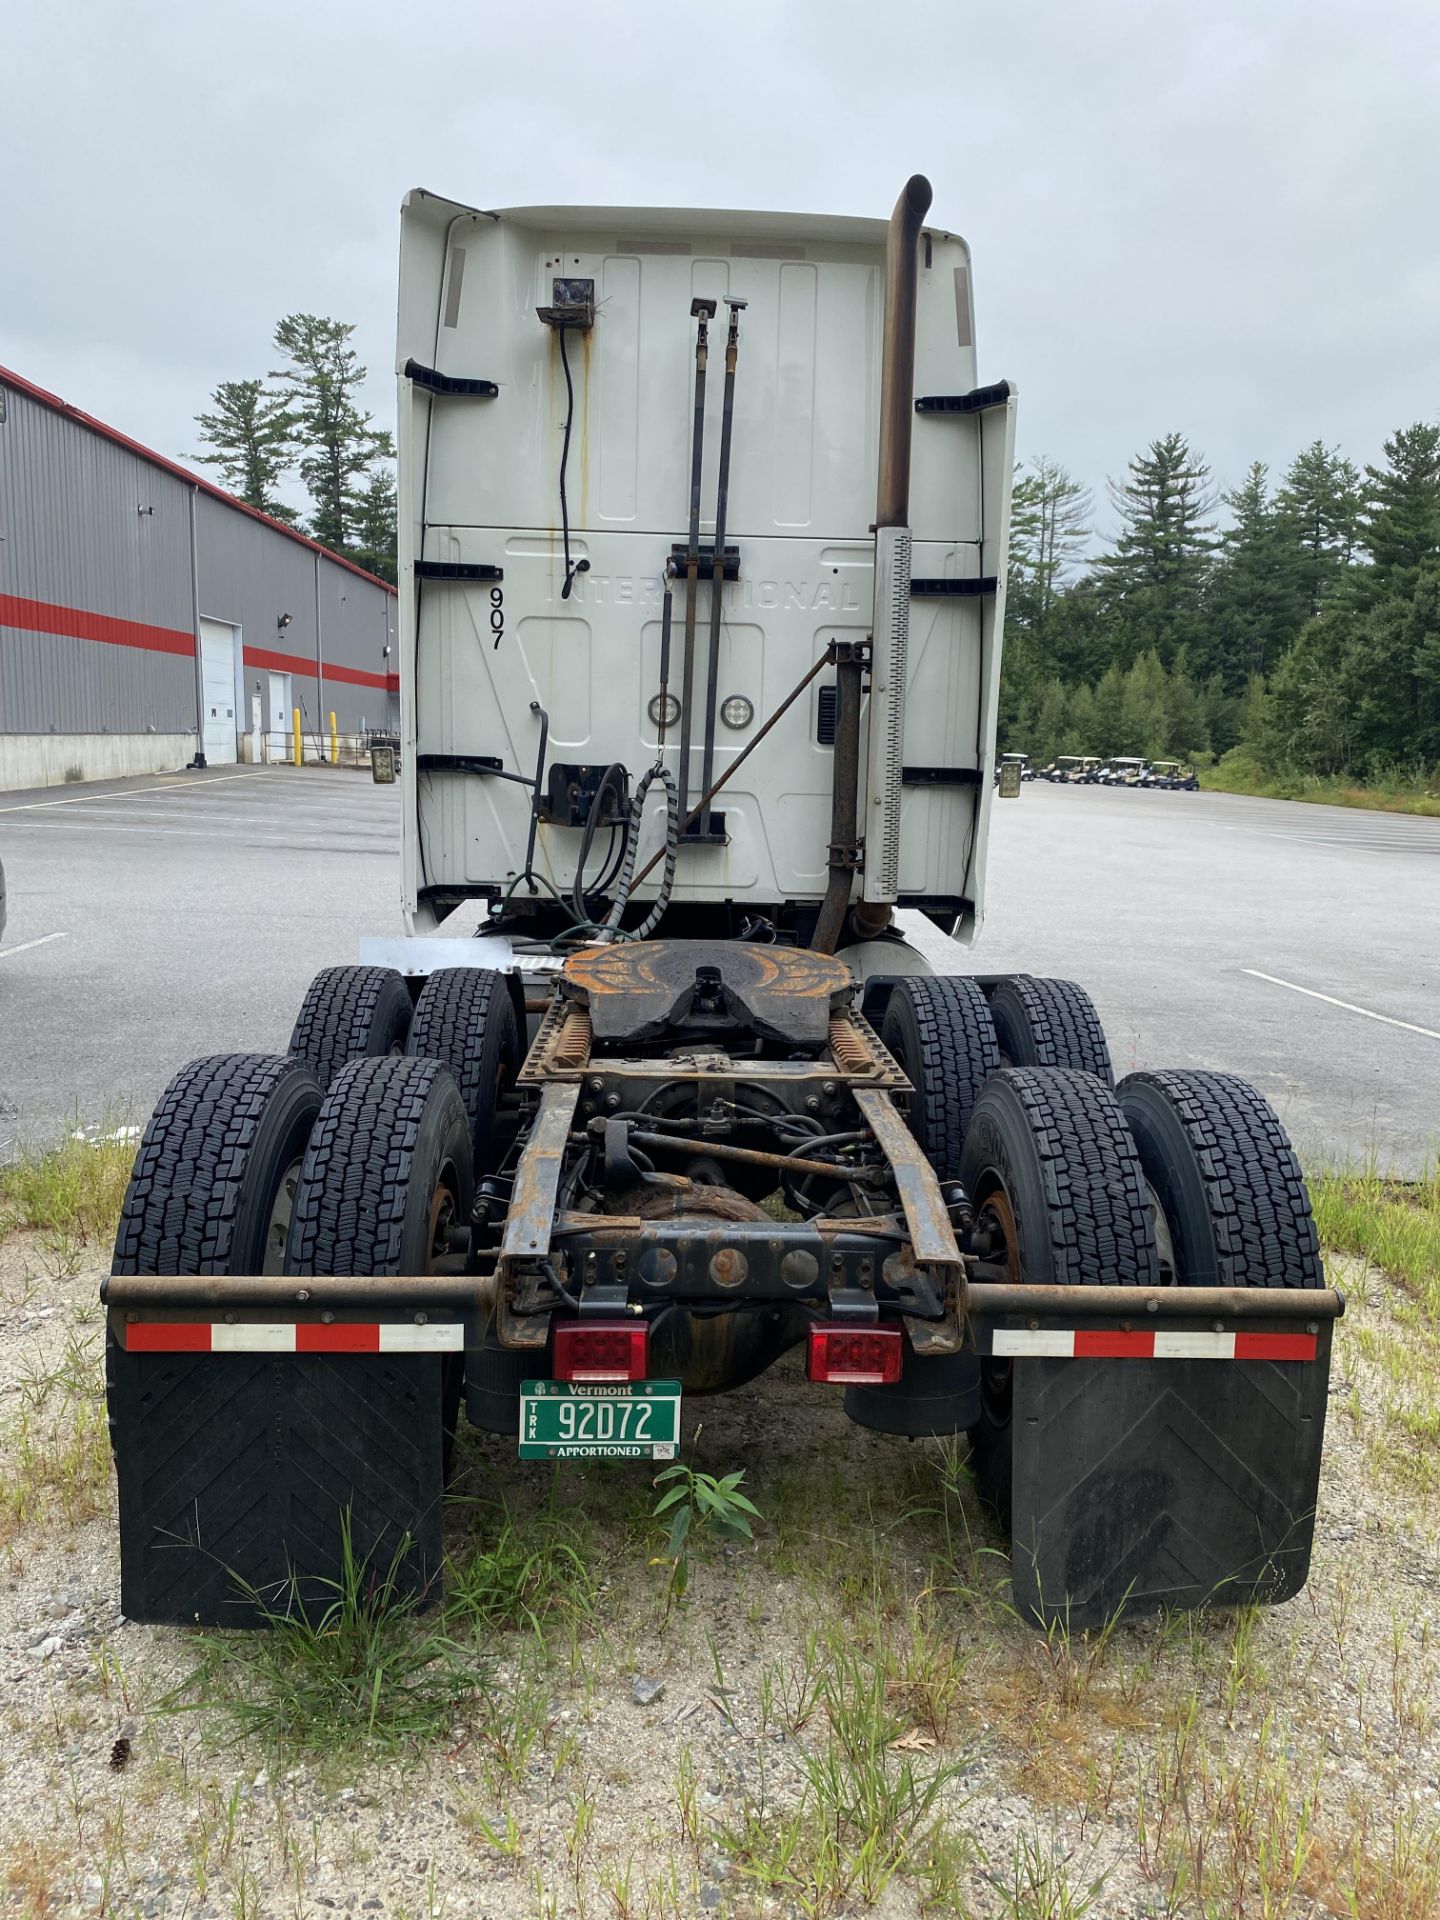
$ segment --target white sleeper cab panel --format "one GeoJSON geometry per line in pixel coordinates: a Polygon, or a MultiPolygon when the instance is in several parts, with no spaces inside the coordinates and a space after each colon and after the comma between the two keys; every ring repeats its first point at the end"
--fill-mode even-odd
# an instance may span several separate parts
{"type": "MultiPolygon", "coordinates": [[[[695,369],[694,298],[742,297],[726,545],[739,548],[739,577],[723,587],[718,701],[742,695],[753,711],[744,728],[716,727],[715,773],[730,766],[831,640],[863,640],[872,630],[885,222],[754,213],[542,208],[483,213],[416,192],[403,216],[400,304],[400,593],[406,912],[417,927],[433,924],[426,897],[508,887],[523,867],[531,813],[526,787],[472,768],[497,759],[505,773],[532,775],[548,714],[547,762],[626,766],[634,784],[655,760],[663,569],[688,528],[695,369]],[[566,598],[560,472],[569,399],[560,333],[539,321],[558,277],[594,281],[595,324],[564,336],[574,403],[565,478],[572,567],[586,561],[566,598]],[[495,382],[495,397],[439,392],[403,372],[410,362],[455,380],[495,382]],[[414,578],[414,562],[499,569],[498,580],[414,578]],[[473,770],[426,769],[429,755],[463,758],[473,770]]],[[[911,609],[897,882],[903,905],[953,901],[964,933],[977,923],[994,735],[1012,412],[1004,401],[989,413],[920,415],[914,421],[910,518],[916,578],[976,582],[973,595],[916,598],[911,609]]],[[[819,901],[826,889],[833,757],[824,704],[834,668],[822,672],[713,803],[725,819],[725,844],[681,847],[674,901],[776,904],[819,901]]],[[[968,250],[958,237],[930,228],[920,243],[915,394],[963,396],[977,387],[968,250]]],[[[710,323],[700,539],[713,535],[728,309],[710,323]]],[[[534,870],[566,893],[580,848],[579,828],[539,825],[534,870]]],[[[704,568],[698,598],[691,802],[698,799],[711,588],[704,568]]],[[[682,689],[684,571],[674,585],[670,691],[682,689]]],[[[653,790],[640,863],[663,841],[663,805],[653,790]]],[[[679,727],[670,725],[664,760],[678,770],[679,727]]],[[[862,835],[868,750],[862,729],[862,835]]]]}

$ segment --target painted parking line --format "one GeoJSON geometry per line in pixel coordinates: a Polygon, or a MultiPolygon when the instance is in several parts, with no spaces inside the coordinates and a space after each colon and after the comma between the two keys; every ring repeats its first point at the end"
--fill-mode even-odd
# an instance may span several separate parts
{"type": "Polygon", "coordinates": [[[256,769],[245,773],[229,776],[214,776],[198,782],[175,781],[165,782],[152,787],[124,792],[92,795],[84,794],[65,799],[0,806],[0,813],[37,810],[114,800],[144,798],[156,793],[176,789],[188,789],[192,794],[210,786],[240,779],[251,779],[259,776],[260,770],[256,769]]]}
{"type": "Polygon", "coordinates": [[[68,936],[65,931],[57,931],[10,947],[0,948],[0,960],[28,951],[68,936]]]}
{"type": "Polygon", "coordinates": [[[1440,1032],[1367,1009],[1255,969],[1244,968],[1244,973],[1364,1017],[1405,1030],[1440,1040],[1440,1032]]]}

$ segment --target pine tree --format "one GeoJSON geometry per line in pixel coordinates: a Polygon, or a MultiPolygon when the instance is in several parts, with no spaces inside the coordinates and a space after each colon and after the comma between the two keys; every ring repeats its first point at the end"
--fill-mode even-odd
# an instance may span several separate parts
{"type": "Polygon", "coordinates": [[[211,395],[213,411],[196,415],[201,441],[212,450],[196,455],[197,462],[218,467],[224,486],[249,505],[287,523],[293,523],[297,515],[278,498],[277,486],[294,461],[293,433],[294,423],[283,397],[266,391],[260,379],[220,383],[211,395]]]}
{"type": "Polygon", "coordinates": [[[1354,712],[1345,687],[1345,669],[1363,630],[1364,616],[1351,606],[1334,607],[1308,623],[1279,664],[1268,684],[1263,727],[1258,743],[1259,756],[1266,766],[1329,777],[1350,771],[1355,742],[1354,712]]]}
{"type": "Polygon", "coordinates": [[[1150,648],[1135,660],[1124,681],[1121,702],[1121,729],[1124,753],[1150,757],[1164,754],[1169,743],[1168,688],[1166,671],[1156,652],[1150,648]]]}
{"type": "Polygon", "coordinates": [[[1270,500],[1267,467],[1255,461],[1239,488],[1222,495],[1233,521],[1221,536],[1219,560],[1206,596],[1206,620],[1195,653],[1207,669],[1220,672],[1228,689],[1238,693],[1250,675],[1273,665],[1293,639],[1306,614],[1306,583],[1302,576],[1302,562],[1285,521],[1270,500]]]}
{"type": "Polygon", "coordinates": [[[1125,675],[1118,662],[1112,661],[1096,685],[1094,694],[1096,743],[1086,750],[1105,756],[1130,750],[1123,745],[1123,706],[1125,690],[1125,675]]]}
{"type": "Polygon", "coordinates": [[[1384,445],[1386,468],[1366,467],[1367,490],[1362,537],[1372,563],[1364,583],[1365,598],[1373,599],[1389,594],[1408,595],[1414,592],[1422,566],[1440,557],[1440,427],[1421,423],[1397,431],[1384,445]]]}
{"type": "Polygon", "coordinates": [[[1126,632],[1125,656],[1131,660],[1152,647],[1166,663],[1182,645],[1197,637],[1198,614],[1208,569],[1213,523],[1206,518],[1216,501],[1207,465],[1193,453],[1183,435],[1173,433],[1151,443],[1147,452],[1131,460],[1125,481],[1111,484],[1111,498],[1123,526],[1113,551],[1099,561],[1107,596],[1126,632]]]}
{"type": "Polygon", "coordinates": [[[1096,753],[1097,716],[1095,694],[1089,685],[1083,682],[1073,689],[1067,702],[1066,723],[1059,751],[1068,754],[1084,755],[1096,753]]]}
{"type": "Polygon", "coordinates": [[[1314,617],[1341,590],[1358,540],[1362,495],[1359,475],[1355,465],[1318,439],[1294,458],[1276,495],[1278,529],[1293,558],[1294,582],[1306,617],[1314,617]]]}
{"type": "Polygon", "coordinates": [[[277,326],[273,340],[289,364],[273,372],[294,421],[295,437],[300,446],[299,471],[313,504],[309,531],[319,543],[336,551],[348,551],[355,546],[365,513],[364,497],[375,463],[395,457],[391,435],[374,427],[372,415],[362,411],[356,396],[367,375],[350,343],[354,326],[304,313],[288,315],[277,326]]]}
{"type": "Polygon", "coordinates": [[[1045,683],[1042,689],[1033,731],[1032,755],[1042,764],[1047,764],[1061,751],[1066,722],[1067,698],[1065,690],[1058,680],[1051,679],[1045,683]]]}
{"type": "Polygon", "coordinates": [[[359,501],[353,555],[357,563],[393,584],[397,577],[396,483],[393,471],[384,465],[373,468],[359,501]]]}
{"type": "Polygon", "coordinates": [[[1047,632],[1066,572],[1073,566],[1089,534],[1092,503],[1090,492],[1060,465],[1040,455],[1027,470],[1020,468],[1015,479],[1011,523],[1011,589],[1016,595],[1019,622],[1043,638],[1047,632]]]}
{"type": "Polygon", "coordinates": [[[1168,674],[1165,691],[1166,751],[1187,759],[1208,749],[1211,743],[1203,696],[1189,675],[1185,656],[1180,654],[1168,674]]]}

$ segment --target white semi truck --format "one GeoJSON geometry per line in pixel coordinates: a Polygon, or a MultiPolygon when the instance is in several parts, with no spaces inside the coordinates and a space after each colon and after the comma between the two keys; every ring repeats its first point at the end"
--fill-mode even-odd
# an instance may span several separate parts
{"type": "Polygon", "coordinates": [[[216,1055],[179,1071],[144,1133],[105,1291],[125,1613],[138,1620],[246,1621],[328,1591],[346,1539],[428,1593],[443,1577],[442,1502],[458,1417],[515,1438],[522,1459],[676,1456],[683,1396],[725,1390],[804,1345],[804,1394],[840,1389],[851,1419],[892,1435],[968,1435],[978,1482],[1011,1542],[1016,1602],[1036,1621],[1294,1594],[1308,1570],[1334,1317],[1302,1178],[1278,1120],[1245,1082],[1188,1068],[1115,1077],[1096,1010],[1072,982],[958,971],[982,923],[1016,394],[978,377],[969,248],[929,220],[930,186],[914,177],[888,220],[554,206],[486,212],[416,192],[403,211],[398,353],[404,905],[410,932],[316,978],[284,1055],[216,1055]],[[948,934],[958,970],[937,975],[926,955],[948,934]]]}

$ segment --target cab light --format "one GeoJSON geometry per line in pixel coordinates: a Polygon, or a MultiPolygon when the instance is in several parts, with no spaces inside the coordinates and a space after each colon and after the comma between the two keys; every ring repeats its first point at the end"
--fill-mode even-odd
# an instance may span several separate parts
{"type": "Polygon", "coordinates": [[[855,1326],[815,1323],[808,1329],[807,1378],[813,1383],[852,1385],[874,1385],[891,1384],[900,1381],[903,1363],[903,1336],[900,1326],[855,1326]]]}
{"type": "Polygon", "coordinates": [[[631,1322],[568,1322],[555,1326],[553,1338],[554,1378],[563,1381],[586,1383],[607,1383],[645,1380],[648,1370],[648,1326],[631,1322]]]}

